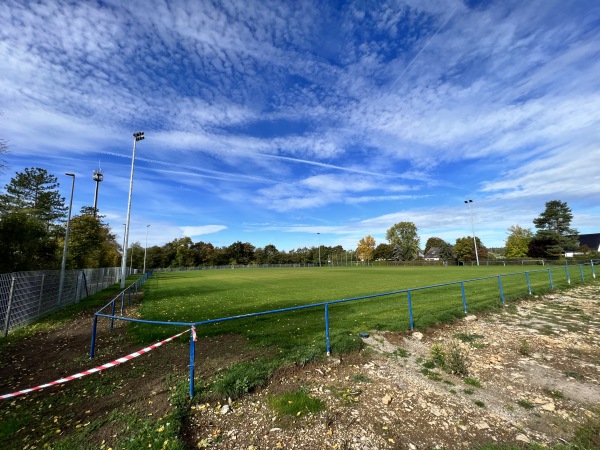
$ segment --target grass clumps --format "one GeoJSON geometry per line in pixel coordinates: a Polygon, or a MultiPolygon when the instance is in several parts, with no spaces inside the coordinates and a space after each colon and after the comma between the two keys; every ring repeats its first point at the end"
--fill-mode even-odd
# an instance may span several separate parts
{"type": "Polygon", "coordinates": [[[444,344],[433,344],[430,350],[430,357],[423,366],[429,369],[437,367],[449,373],[461,376],[468,376],[469,370],[470,362],[466,351],[458,340],[454,339],[444,344]]]}
{"type": "Polygon", "coordinates": [[[258,360],[253,362],[247,362],[235,363],[216,376],[213,382],[209,386],[205,396],[209,398],[227,398],[236,399],[250,392],[266,383],[278,365],[271,361],[262,360],[258,360]]]}
{"type": "Polygon", "coordinates": [[[298,417],[304,414],[314,414],[324,410],[325,406],[321,400],[308,395],[305,389],[300,389],[273,396],[268,399],[268,403],[271,408],[280,415],[298,417]]]}

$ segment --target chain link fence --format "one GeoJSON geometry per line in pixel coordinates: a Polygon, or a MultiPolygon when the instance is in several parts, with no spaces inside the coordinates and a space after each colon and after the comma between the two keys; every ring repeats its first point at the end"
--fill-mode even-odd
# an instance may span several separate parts
{"type": "Polygon", "coordinates": [[[0,274],[0,336],[6,337],[9,331],[24,326],[49,313],[78,302],[82,299],[99,291],[115,283],[121,278],[121,267],[103,268],[65,271],[61,298],[59,299],[61,271],[35,271],[0,274]]]}

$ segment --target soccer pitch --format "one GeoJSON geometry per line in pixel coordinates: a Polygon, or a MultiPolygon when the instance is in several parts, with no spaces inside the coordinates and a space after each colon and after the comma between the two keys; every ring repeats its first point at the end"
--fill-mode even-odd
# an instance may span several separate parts
{"type": "MultiPolygon", "coordinates": [[[[465,295],[469,313],[501,307],[502,303],[497,275],[504,274],[501,281],[506,300],[528,296],[528,286],[524,272],[528,271],[533,295],[549,291],[550,285],[548,269],[540,266],[382,267],[360,267],[351,267],[211,270],[182,271],[156,274],[146,282],[144,302],[141,308],[142,318],[148,320],[194,322],[371,295],[486,277],[490,278],[464,283],[465,295]]],[[[198,327],[198,336],[212,336],[220,334],[238,334],[247,337],[251,343],[260,346],[274,346],[284,349],[302,345],[314,345],[324,341],[324,306],[313,308],[232,320],[198,327]]],[[[410,330],[407,292],[330,305],[329,310],[331,334],[353,334],[374,329],[396,331],[410,330]]],[[[415,328],[419,329],[464,316],[461,283],[411,291],[411,297],[415,328]]],[[[169,332],[162,326],[137,325],[136,329],[149,340],[169,332]]],[[[565,266],[551,268],[554,288],[568,287],[565,266]]],[[[573,283],[581,282],[579,266],[567,268],[573,283]]]]}

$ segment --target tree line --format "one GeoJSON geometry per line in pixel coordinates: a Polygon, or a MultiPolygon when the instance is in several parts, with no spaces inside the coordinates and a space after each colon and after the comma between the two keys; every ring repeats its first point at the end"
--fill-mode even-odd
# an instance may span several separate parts
{"type": "MultiPolygon", "coordinates": [[[[404,221],[395,224],[386,231],[386,243],[378,243],[369,235],[359,240],[355,249],[347,250],[340,246],[301,247],[290,251],[280,251],[272,244],[258,248],[248,242],[237,241],[228,246],[217,247],[208,242],[194,242],[188,237],[176,239],[166,244],[145,249],[139,242],[133,243],[128,250],[128,264],[135,268],[143,268],[146,251],[146,268],[187,267],[229,265],[274,265],[278,264],[321,265],[341,265],[379,260],[410,261],[424,258],[431,249],[436,249],[436,257],[447,262],[472,261],[476,259],[474,240],[480,260],[492,256],[477,236],[458,237],[453,245],[438,237],[430,237],[421,250],[417,226],[412,222],[404,221]]],[[[40,168],[27,168],[9,181],[0,197],[0,273],[60,268],[66,228],[66,220],[68,209],[58,191],[59,183],[55,176],[40,168]]],[[[577,231],[570,226],[573,216],[566,202],[555,200],[546,203],[546,208],[533,222],[537,229],[536,233],[516,225],[509,228],[504,255],[508,258],[559,258],[565,251],[586,250],[578,248],[577,231]]],[[[118,266],[121,262],[122,248],[97,210],[90,206],[81,208],[80,213],[71,217],[67,262],[67,269],[75,269],[118,266]]]]}

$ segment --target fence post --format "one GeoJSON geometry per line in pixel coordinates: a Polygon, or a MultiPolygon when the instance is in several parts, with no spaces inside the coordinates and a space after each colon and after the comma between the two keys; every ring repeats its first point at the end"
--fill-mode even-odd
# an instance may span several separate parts
{"type": "Polygon", "coordinates": [[[124,314],[124,290],[121,296],[121,307],[120,312],[121,310],[121,316],[125,315],[124,314]]]}
{"type": "Polygon", "coordinates": [[[463,305],[464,314],[467,314],[467,307],[465,290],[464,286],[464,282],[461,281],[461,289],[463,305]]]}
{"type": "Polygon", "coordinates": [[[505,305],[505,298],[503,290],[503,288],[501,280],[501,276],[498,276],[498,280],[499,288],[500,291],[502,304],[505,305]]]}
{"type": "Polygon", "coordinates": [[[579,268],[582,281],[583,282],[585,282],[583,270],[583,265],[581,264],[579,264],[579,268]]]}
{"type": "Polygon", "coordinates": [[[330,339],[329,324],[329,304],[327,303],[324,305],[325,323],[326,346],[326,350],[327,356],[331,355],[330,339]]]}
{"type": "Polygon", "coordinates": [[[571,284],[570,273],[569,275],[568,261],[567,261],[565,266],[566,276],[568,284],[571,284]]]}
{"type": "Polygon", "coordinates": [[[525,272],[525,274],[528,290],[529,295],[532,295],[531,285],[530,281],[529,274],[528,272],[525,272]]]}
{"type": "Polygon", "coordinates": [[[87,298],[90,295],[88,289],[87,282],[87,278],[85,272],[86,271],[82,271],[83,279],[83,283],[85,288],[86,296],[87,298]]]}
{"type": "Polygon", "coordinates": [[[9,325],[11,310],[13,297],[14,295],[14,286],[16,281],[16,277],[14,276],[13,276],[11,281],[11,285],[9,295],[6,313],[4,330],[5,329],[4,337],[6,338],[8,334],[9,328],[8,330],[9,325]]]}
{"type": "Polygon", "coordinates": [[[196,336],[195,327],[192,327],[190,331],[190,372],[190,383],[189,390],[190,400],[194,395],[194,388],[195,366],[195,348],[196,336]]]}
{"type": "Polygon", "coordinates": [[[98,317],[95,313],[94,318],[92,332],[91,342],[90,351],[90,359],[93,359],[95,352],[95,343],[96,337],[97,323],[98,317]]]}
{"type": "Polygon", "coordinates": [[[550,285],[550,286],[553,291],[554,287],[553,280],[551,270],[551,268],[546,269],[548,270],[550,285]]]}
{"type": "Polygon", "coordinates": [[[116,304],[116,298],[113,298],[112,305],[111,320],[110,329],[113,330],[114,324],[114,320],[116,304]]]}
{"type": "Polygon", "coordinates": [[[42,274],[42,276],[40,288],[40,292],[38,305],[38,309],[37,316],[39,317],[41,313],[41,309],[43,297],[43,291],[45,278],[45,274],[42,274]]]}
{"type": "Polygon", "coordinates": [[[411,294],[410,289],[408,292],[407,290],[408,304],[409,311],[410,329],[413,330],[414,330],[414,325],[413,314],[412,305],[411,294]]]}

